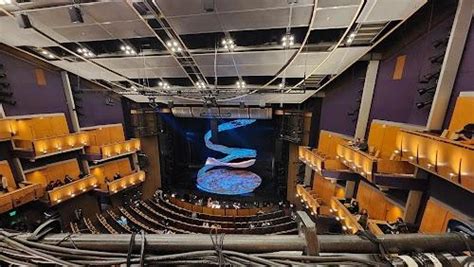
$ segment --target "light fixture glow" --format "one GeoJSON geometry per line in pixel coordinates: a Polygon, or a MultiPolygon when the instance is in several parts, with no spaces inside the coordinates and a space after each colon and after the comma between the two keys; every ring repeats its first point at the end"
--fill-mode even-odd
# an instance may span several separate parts
{"type": "Polygon", "coordinates": [[[246,83],[243,81],[237,81],[236,84],[237,88],[242,89],[244,89],[246,87],[246,83]]]}
{"type": "Polygon", "coordinates": [[[231,51],[233,51],[236,46],[233,39],[229,38],[225,38],[222,40],[222,44],[225,49],[231,51]]]}
{"type": "Polygon", "coordinates": [[[281,40],[282,45],[284,48],[288,48],[294,45],[294,36],[292,34],[288,33],[284,35],[281,40]]]}
{"type": "Polygon", "coordinates": [[[126,55],[135,55],[138,53],[135,50],[135,49],[128,45],[122,45],[120,48],[121,50],[125,52],[126,55]]]}
{"type": "Polygon", "coordinates": [[[166,42],[166,44],[168,47],[173,53],[177,52],[181,52],[182,50],[182,49],[179,43],[175,40],[170,40],[166,42]]]}

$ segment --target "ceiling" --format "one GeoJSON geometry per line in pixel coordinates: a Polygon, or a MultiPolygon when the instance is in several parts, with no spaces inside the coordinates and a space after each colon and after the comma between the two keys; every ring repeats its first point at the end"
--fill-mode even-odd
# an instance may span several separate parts
{"type": "Polygon", "coordinates": [[[75,7],[82,13],[83,23],[72,23],[68,12],[72,1],[50,0],[36,1],[21,1],[0,7],[0,42],[19,48],[65,70],[91,80],[97,80],[137,102],[148,102],[152,94],[160,102],[175,101],[181,103],[197,103],[213,98],[222,103],[245,101],[257,105],[264,103],[301,103],[332,77],[339,74],[363,56],[391,30],[425,4],[426,0],[202,0],[181,0],[75,1],[75,7]],[[23,29],[18,26],[16,18],[19,14],[26,14],[34,28],[23,29]],[[282,46],[282,37],[288,32],[294,37],[294,44],[286,48],[282,46]],[[223,38],[232,38],[236,46],[232,51],[225,49],[221,43],[223,38]],[[176,41],[181,52],[174,52],[165,43],[170,40],[176,41]],[[94,56],[86,57],[76,51],[85,48],[92,52],[94,56]],[[246,81],[245,88],[235,88],[238,80],[246,81]],[[121,46],[127,46],[135,52],[127,54],[121,46]],[[356,37],[352,43],[346,42],[351,34],[356,37]],[[52,54],[53,59],[41,53],[45,50],[52,54]]]}

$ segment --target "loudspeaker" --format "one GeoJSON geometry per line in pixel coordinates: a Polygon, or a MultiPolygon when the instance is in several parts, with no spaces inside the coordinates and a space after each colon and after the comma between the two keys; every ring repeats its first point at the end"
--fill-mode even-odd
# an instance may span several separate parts
{"type": "Polygon", "coordinates": [[[23,29],[33,28],[30,20],[28,16],[29,15],[23,14],[17,14],[16,17],[17,22],[19,27],[23,29]]]}

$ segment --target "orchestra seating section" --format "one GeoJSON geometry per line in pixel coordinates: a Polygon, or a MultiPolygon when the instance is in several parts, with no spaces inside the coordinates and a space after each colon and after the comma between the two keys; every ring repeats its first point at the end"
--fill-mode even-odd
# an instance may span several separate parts
{"type": "Polygon", "coordinates": [[[65,115],[56,113],[54,114],[44,114],[9,117],[5,119],[9,125],[15,153],[20,157],[34,160],[40,158],[57,154],[81,149],[88,144],[88,136],[84,133],[70,133],[65,115]]]}
{"type": "Polygon", "coordinates": [[[99,186],[98,179],[92,175],[80,173],[81,172],[77,158],[68,160],[57,162],[33,169],[29,170],[25,173],[26,180],[32,183],[40,184],[42,188],[46,191],[45,200],[51,205],[55,205],[83,193],[94,189],[99,186]],[[69,182],[66,177],[71,177],[69,182]]]}
{"type": "Polygon", "coordinates": [[[6,161],[0,161],[0,173],[6,180],[6,188],[2,187],[2,191],[0,191],[0,213],[6,212],[12,209],[20,206],[24,204],[38,199],[43,196],[44,190],[41,185],[37,183],[23,182],[17,183],[14,178],[8,162],[6,161]]]}
{"type": "Polygon", "coordinates": [[[135,186],[141,183],[145,180],[145,172],[140,170],[132,170],[131,164],[129,158],[123,158],[121,159],[113,160],[102,164],[91,167],[91,174],[98,179],[99,186],[100,190],[113,194],[130,187],[135,186]],[[121,177],[117,177],[118,174],[121,177]]]}
{"type": "Polygon", "coordinates": [[[400,131],[398,138],[398,143],[401,144],[400,151],[401,157],[418,167],[423,169],[449,181],[474,193],[474,141],[458,140],[458,133],[466,125],[474,121],[472,114],[472,108],[474,104],[474,95],[472,94],[462,94],[458,97],[448,129],[444,130],[441,135],[425,132],[406,130],[400,131]]]}
{"type": "Polygon", "coordinates": [[[86,148],[86,154],[89,160],[97,162],[113,158],[116,158],[125,155],[134,153],[140,149],[140,143],[139,139],[134,139],[126,140],[125,137],[122,124],[113,124],[109,125],[104,125],[85,128],[81,128],[81,130],[88,134],[90,144],[86,148]]]}
{"type": "Polygon", "coordinates": [[[336,150],[339,144],[343,145],[343,144],[347,143],[350,137],[329,131],[321,130],[319,136],[318,149],[312,149],[308,147],[300,146],[299,149],[299,158],[302,162],[306,164],[314,170],[320,175],[325,175],[326,171],[327,172],[335,171],[340,172],[347,170],[347,167],[343,164],[337,159],[337,152],[336,150]]]}
{"type": "Polygon", "coordinates": [[[357,147],[348,143],[344,144],[338,144],[337,151],[337,157],[340,161],[354,172],[374,183],[378,184],[380,179],[383,179],[384,176],[394,177],[398,176],[407,177],[412,177],[414,172],[414,166],[399,157],[399,145],[397,142],[397,135],[402,128],[415,129],[420,128],[410,125],[378,120],[373,120],[371,125],[367,142],[368,147],[367,151],[363,151],[357,147]]]}
{"type": "MultiPolygon", "coordinates": [[[[241,210],[247,210],[243,216],[237,212],[228,215],[224,212],[217,212],[208,210],[200,212],[188,208],[195,205],[188,202],[191,206],[183,204],[181,200],[175,202],[176,198],[161,197],[157,197],[147,201],[136,201],[131,205],[119,207],[116,211],[108,210],[103,214],[97,214],[94,220],[84,219],[85,230],[89,233],[125,233],[136,232],[143,230],[148,233],[162,234],[167,233],[198,234],[208,234],[212,231],[217,233],[236,234],[294,234],[298,232],[296,222],[281,209],[246,208],[241,210]]],[[[71,230],[74,234],[79,228],[76,223],[71,223],[71,230]]],[[[214,210],[225,210],[216,208],[214,210]]]]}

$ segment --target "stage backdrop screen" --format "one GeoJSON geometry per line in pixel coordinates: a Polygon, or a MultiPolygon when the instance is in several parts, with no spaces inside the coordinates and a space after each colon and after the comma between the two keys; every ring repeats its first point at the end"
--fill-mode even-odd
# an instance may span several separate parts
{"type": "Polygon", "coordinates": [[[176,190],[181,190],[185,189],[213,194],[226,195],[265,196],[275,194],[274,171],[274,159],[273,155],[276,133],[273,120],[233,119],[235,120],[177,118],[170,116],[165,118],[168,130],[172,136],[172,148],[167,149],[170,154],[172,150],[175,166],[174,171],[165,177],[166,184],[176,190]]]}

